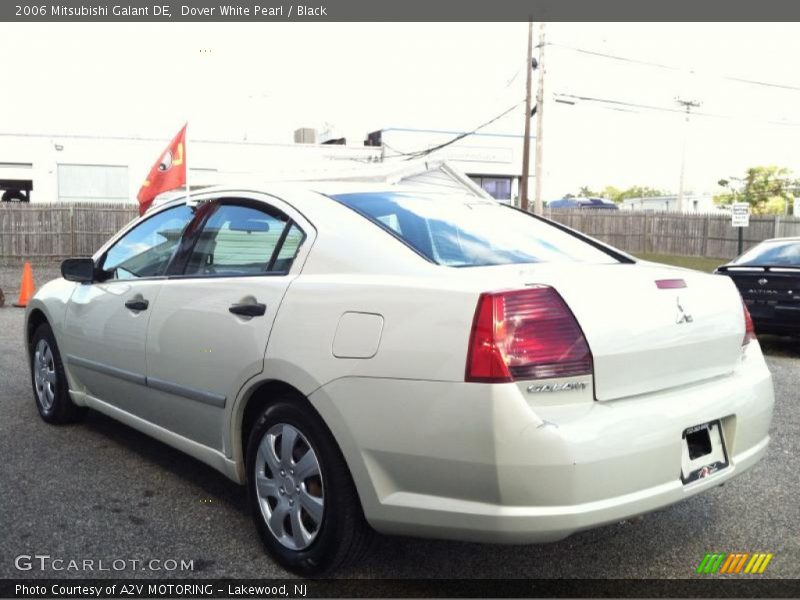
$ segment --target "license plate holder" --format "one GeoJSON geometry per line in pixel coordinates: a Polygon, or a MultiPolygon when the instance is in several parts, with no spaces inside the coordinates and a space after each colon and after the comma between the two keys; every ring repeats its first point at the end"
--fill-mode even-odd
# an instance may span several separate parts
{"type": "Polygon", "coordinates": [[[715,420],[687,428],[682,435],[682,452],[681,479],[684,484],[688,484],[710,476],[728,467],[729,463],[723,432],[720,420],[715,420]]]}

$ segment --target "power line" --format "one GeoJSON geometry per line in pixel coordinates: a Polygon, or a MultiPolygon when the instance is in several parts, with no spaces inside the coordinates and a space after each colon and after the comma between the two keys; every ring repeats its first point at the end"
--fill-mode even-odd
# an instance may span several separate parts
{"type": "MultiPolygon", "coordinates": [[[[562,98],[567,98],[580,101],[595,102],[622,107],[626,107],[637,108],[670,113],[684,113],[683,109],[644,104],[622,100],[602,98],[581,95],[561,93],[555,94],[562,98]]],[[[721,115],[715,115],[708,113],[696,112],[692,114],[713,117],[718,117],[721,115]]]]}
{"type": "Polygon", "coordinates": [[[547,44],[579,53],[629,63],[658,68],[666,70],[678,71],[683,70],[682,68],[659,63],[630,58],[572,46],[555,42],[551,42],[547,44]]]}
{"type": "Polygon", "coordinates": [[[800,86],[788,84],[762,81],[747,78],[714,73],[704,73],[696,71],[693,69],[627,57],[554,42],[551,42],[547,44],[575,52],[621,62],[635,64],[676,72],[685,72],[694,75],[705,74],[720,79],[738,83],[770,88],[783,89],[783,90],[800,92],[800,86]]]}
{"type": "MultiPolygon", "coordinates": [[[[645,104],[628,101],[573,94],[556,93],[556,103],[575,105],[575,101],[583,101],[597,103],[610,110],[638,114],[638,111],[626,109],[633,108],[660,112],[684,114],[686,109],[645,104]],[[558,102],[560,98],[566,98],[570,100],[558,102]]],[[[797,127],[800,126],[800,122],[781,120],[772,120],[750,115],[728,115],[697,111],[693,111],[691,115],[709,118],[754,121],[760,121],[774,125],[797,127]]]]}
{"type": "MultiPolygon", "coordinates": [[[[405,160],[411,160],[425,156],[448,146],[475,133],[497,121],[519,107],[525,100],[521,100],[509,108],[498,115],[476,127],[470,131],[461,133],[455,136],[451,139],[435,146],[419,150],[408,152],[400,152],[393,148],[389,148],[398,153],[383,158],[393,158],[406,157],[405,160]]],[[[385,142],[383,145],[386,146],[385,142]]]]}

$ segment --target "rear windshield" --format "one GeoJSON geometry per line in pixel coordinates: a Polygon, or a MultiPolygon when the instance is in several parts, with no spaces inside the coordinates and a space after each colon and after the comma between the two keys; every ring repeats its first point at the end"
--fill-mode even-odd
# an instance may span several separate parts
{"type": "Polygon", "coordinates": [[[495,202],[469,197],[440,194],[414,194],[404,193],[362,193],[337,195],[333,198],[346,205],[405,242],[419,253],[437,264],[455,267],[466,267],[545,262],[580,262],[609,263],[618,262],[608,254],[544,222],[495,202]]]}
{"type": "Polygon", "coordinates": [[[779,266],[800,266],[800,241],[796,240],[776,240],[764,242],[746,252],[731,263],[737,265],[756,265],[779,266]]]}

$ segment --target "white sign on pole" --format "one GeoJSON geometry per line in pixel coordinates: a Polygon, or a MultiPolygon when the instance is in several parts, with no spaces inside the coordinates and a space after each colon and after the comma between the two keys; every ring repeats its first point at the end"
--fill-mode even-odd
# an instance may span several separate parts
{"type": "Polygon", "coordinates": [[[731,205],[732,225],[734,227],[749,227],[749,203],[734,203],[731,205]]]}

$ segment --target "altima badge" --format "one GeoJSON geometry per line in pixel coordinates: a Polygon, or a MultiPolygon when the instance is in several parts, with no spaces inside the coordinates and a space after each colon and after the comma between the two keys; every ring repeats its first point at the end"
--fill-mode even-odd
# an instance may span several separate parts
{"type": "Polygon", "coordinates": [[[676,322],[678,324],[689,323],[693,322],[693,318],[691,314],[686,311],[681,304],[679,296],[676,297],[678,312],[676,322]]]}

